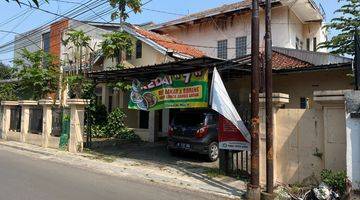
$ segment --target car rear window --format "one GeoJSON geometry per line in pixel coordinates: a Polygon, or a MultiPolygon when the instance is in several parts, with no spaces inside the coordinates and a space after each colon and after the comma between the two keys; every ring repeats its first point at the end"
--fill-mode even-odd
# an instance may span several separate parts
{"type": "Polygon", "coordinates": [[[204,123],[205,119],[205,114],[203,113],[179,113],[175,116],[174,121],[174,125],[180,125],[193,126],[197,126],[201,124],[202,123],[204,123]]]}

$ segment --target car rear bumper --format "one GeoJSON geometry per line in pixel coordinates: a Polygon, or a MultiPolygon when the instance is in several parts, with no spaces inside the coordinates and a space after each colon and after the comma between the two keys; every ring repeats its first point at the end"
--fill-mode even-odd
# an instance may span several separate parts
{"type": "Polygon", "coordinates": [[[169,138],[168,141],[168,149],[173,150],[183,151],[188,152],[195,152],[201,154],[208,154],[209,150],[209,144],[205,143],[199,142],[190,141],[185,139],[169,138]]]}

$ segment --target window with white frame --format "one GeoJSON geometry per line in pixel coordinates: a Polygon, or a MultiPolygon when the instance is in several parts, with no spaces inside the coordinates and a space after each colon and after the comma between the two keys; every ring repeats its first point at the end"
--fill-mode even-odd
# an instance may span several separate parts
{"type": "Polygon", "coordinates": [[[136,42],[136,57],[137,59],[142,58],[142,41],[138,40],[136,42]]]}
{"type": "Polygon", "coordinates": [[[317,50],[317,39],[315,36],[313,39],[313,51],[316,52],[317,50]]]}
{"type": "Polygon", "coordinates": [[[219,42],[218,40],[217,50],[218,58],[227,59],[227,40],[220,40],[219,42]]]}
{"type": "Polygon", "coordinates": [[[245,36],[241,37],[237,37],[236,40],[236,57],[238,58],[242,56],[246,55],[247,51],[247,37],[245,36]]]}
{"type": "Polygon", "coordinates": [[[50,51],[50,32],[45,32],[47,33],[43,33],[42,36],[42,43],[43,51],[49,53],[50,51]]]}

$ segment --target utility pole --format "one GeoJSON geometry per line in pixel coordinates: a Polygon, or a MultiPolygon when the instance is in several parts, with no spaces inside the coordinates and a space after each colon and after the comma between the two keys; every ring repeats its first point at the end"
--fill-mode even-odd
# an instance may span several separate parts
{"type": "Polygon", "coordinates": [[[355,86],[355,90],[359,90],[360,88],[360,44],[358,32],[358,30],[356,27],[354,39],[355,39],[355,50],[354,67],[354,72],[355,86]]]}
{"type": "Polygon", "coordinates": [[[271,22],[271,0],[266,0],[265,11],[265,70],[265,76],[266,98],[266,192],[271,195],[273,194],[274,184],[273,149],[273,108],[272,95],[273,91],[272,70],[272,45],[271,22]]]}
{"type": "Polygon", "coordinates": [[[248,199],[259,200],[260,198],[259,173],[259,99],[260,73],[259,50],[259,0],[252,0],[252,15],[251,38],[251,61],[252,65],[251,86],[251,148],[251,181],[248,187],[248,199]]]}

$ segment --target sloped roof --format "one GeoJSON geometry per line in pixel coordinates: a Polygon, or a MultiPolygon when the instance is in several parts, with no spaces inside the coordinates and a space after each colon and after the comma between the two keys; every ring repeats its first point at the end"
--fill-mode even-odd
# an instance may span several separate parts
{"type": "Polygon", "coordinates": [[[273,47],[274,51],[299,59],[305,61],[314,65],[319,65],[336,64],[343,63],[352,62],[352,59],[350,58],[345,57],[329,53],[319,52],[310,51],[294,49],[279,47],[273,47]]]}
{"type": "MultiPolygon", "coordinates": [[[[201,51],[174,38],[166,35],[159,34],[149,30],[144,29],[147,27],[142,27],[142,25],[132,25],[127,23],[123,26],[124,30],[138,39],[148,44],[163,53],[173,53],[175,57],[177,56],[181,58],[194,58],[201,57],[205,56],[205,53],[201,51]]],[[[119,30],[121,24],[117,23],[113,23],[91,22],[85,22],[94,26],[107,30],[112,31],[119,30]]]]}
{"type": "Polygon", "coordinates": [[[153,41],[162,47],[166,48],[169,52],[173,51],[173,52],[182,54],[188,56],[195,57],[193,58],[203,57],[205,54],[201,51],[189,45],[183,43],[167,35],[162,35],[133,25],[129,25],[128,27],[129,27],[137,33],[146,38],[153,41]]]}
{"type": "Polygon", "coordinates": [[[156,25],[152,28],[150,29],[156,29],[164,27],[183,23],[203,18],[209,17],[234,11],[242,10],[247,8],[250,9],[251,4],[252,0],[245,0],[243,1],[230,4],[226,4],[219,7],[214,8],[202,11],[197,13],[191,14],[181,18],[167,22],[156,25]]]}
{"type": "MultiPolygon", "coordinates": [[[[219,7],[214,8],[195,13],[186,16],[178,19],[159,24],[152,27],[151,30],[161,29],[161,28],[184,23],[189,22],[200,19],[207,18],[211,17],[228,13],[237,13],[240,11],[250,11],[252,4],[252,0],[244,0],[242,1],[230,4],[225,4],[219,7]]],[[[280,0],[272,0],[273,5],[274,4],[280,4],[280,0]]],[[[264,0],[260,0],[260,4],[264,4],[264,0]]]]}
{"type": "Polygon", "coordinates": [[[313,64],[307,62],[291,56],[277,52],[278,51],[273,51],[273,62],[272,60],[273,69],[276,70],[289,69],[293,69],[308,68],[314,66],[313,64]]]}

